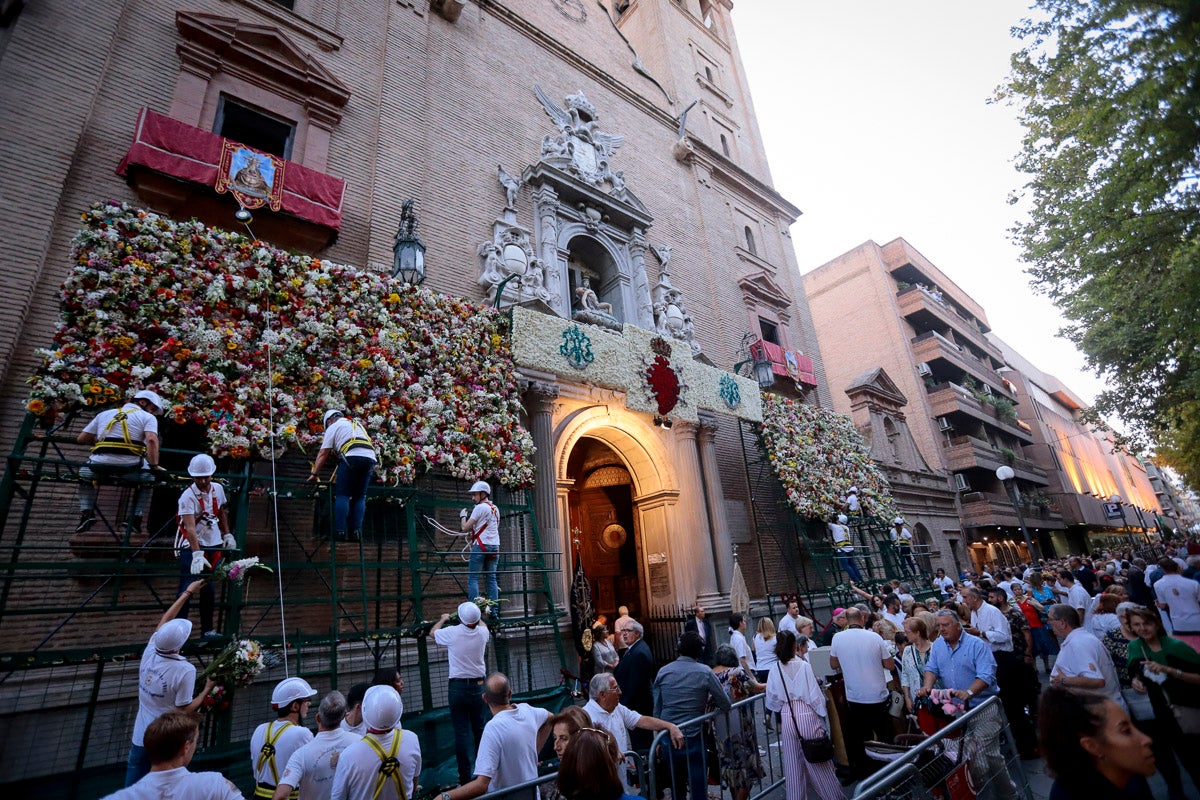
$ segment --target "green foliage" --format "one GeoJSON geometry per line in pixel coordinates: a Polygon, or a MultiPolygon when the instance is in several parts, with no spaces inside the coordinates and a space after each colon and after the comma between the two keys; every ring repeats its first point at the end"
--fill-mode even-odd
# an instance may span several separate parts
{"type": "Polygon", "coordinates": [[[989,395],[986,401],[992,405],[1000,419],[1004,421],[1011,422],[1016,420],[1017,416],[1015,404],[1009,399],[1003,396],[989,395]]]}
{"type": "Polygon", "coordinates": [[[1014,463],[1017,457],[1016,452],[1011,448],[1005,447],[1001,447],[999,451],[1004,460],[1010,465],[1014,463]]]}
{"type": "Polygon", "coordinates": [[[1157,450],[1154,460],[1158,465],[1172,467],[1190,487],[1200,486],[1200,402],[1191,402],[1174,409],[1163,420],[1156,430],[1157,450]]]}
{"type": "Polygon", "coordinates": [[[1013,228],[1037,289],[1053,299],[1069,321],[1062,332],[1078,346],[1109,387],[1096,399],[1098,415],[1116,414],[1131,426],[1135,445],[1156,437],[1166,440],[1171,465],[1194,477],[1200,470],[1200,430],[1195,411],[1200,392],[1200,148],[1200,1],[1186,0],[1150,3],[1133,0],[1036,0],[1034,16],[1015,31],[1024,41],[1003,92],[1020,106],[1026,133],[1017,166],[1030,177],[1025,196],[1013,199],[1030,203],[1029,220],[1013,228]]]}

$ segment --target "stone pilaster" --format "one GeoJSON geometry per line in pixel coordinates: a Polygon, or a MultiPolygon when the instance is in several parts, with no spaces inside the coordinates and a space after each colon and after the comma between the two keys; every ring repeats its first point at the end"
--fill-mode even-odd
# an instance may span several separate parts
{"type": "Polygon", "coordinates": [[[701,411],[697,437],[700,462],[705,489],[705,497],[711,534],[711,544],[717,575],[719,592],[726,594],[730,591],[733,571],[733,558],[732,541],[725,508],[715,444],[718,427],[717,416],[701,411]]]}
{"type": "MultiPolygon", "coordinates": [[[[554,459],[553,420],[554,405],[559,393],[557,383],[543,381],[528,381],[524,395],[526,408],[529,416],[531,433],[536,450],[534,458],[535,471],[534,506],[542,551],[553,551],[561,546],[562,538],[559,526],[554,459]]],[[[560,586],[554,586],[555,604],[560,606],[565,598],[559,596],[560,586]]],[[[561,569],[567,571],[569,559],[565,559],[561,569]]]]}
{"type": "Polygon", "coordinates": [[[704,497],[705,487],[697,442],[699,426],[693,423],[675,421],[674,426],[678,447],[678,469],[681,497],[691,498],[686,507],[687,519],[681,520],[688,529],[685,536],[676,538],[685,544],[678,555],[684,555],[691,563],[691,572],[695,597],[679,596],[680,602],[690,603],[697,597],[704,600],[718,595],[717,575],[711,546],[712,538],[704,497]]]}

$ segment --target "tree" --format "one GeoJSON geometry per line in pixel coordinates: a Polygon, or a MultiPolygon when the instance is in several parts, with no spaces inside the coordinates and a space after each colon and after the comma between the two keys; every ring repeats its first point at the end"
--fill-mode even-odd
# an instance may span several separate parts
{"type": "Polygon", "coordinates": [[[1082,350],[1089,366],[1106,379],[1108,388],[1096,399],[1096,413],[1121,417],[1136,443],[1163,442],[1161,456],[1186,475],[1200,475],[1200,432],[1195,410],[1200,399],[1200,80],[1200,1],[1139,2],[1130,0],[1037,0],[1033,17],[1014,30],[1024,46],[1013,57],[1006,95],[1019,105],[1026,132],[1016,165],[1030,177],[1025,198],[1030,204],[1029,219],[1013,228],[1036,288],[1051,298],[1069,321],[1062,333],[1082,350]]]}

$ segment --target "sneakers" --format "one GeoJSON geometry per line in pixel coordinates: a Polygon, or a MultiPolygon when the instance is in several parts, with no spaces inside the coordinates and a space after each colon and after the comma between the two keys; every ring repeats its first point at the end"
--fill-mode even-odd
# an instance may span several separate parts
{"type": "Polygon", "coordinates": [[[361,531],[355,530],[357,531],[351,531],[349,535],[349,541],[354,542],[360,542],[362,537],[361,535],[361,531]]]}
{"type": "Polygon", "coordinates": [[[207,640],[212,640],[224,638],[222,634],[214,630],[210,630],[204,632],[201,636],[202,639],[207,640]]]}
{"type": "Polygon", "coordinates": [[[336,531],[334,535],[334,539],[339,542],[343,542],[347,541],[347,535],[345,531],[336,531]]]}
{"type": "Polygon", "coordinates": [[[82,533],[90,529],[95,524],[96,516],[94,509],[87,509],[80,512],[80,519],[74,533],[82,533]]]}

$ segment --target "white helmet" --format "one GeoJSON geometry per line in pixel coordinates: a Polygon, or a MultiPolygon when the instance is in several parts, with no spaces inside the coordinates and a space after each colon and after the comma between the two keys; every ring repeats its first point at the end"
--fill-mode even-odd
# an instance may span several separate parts
{"type": "Polygon", "coordinates": [[[177,651],[185,644],[191,633],[193,627],[191,622],[185,619],[172,619],[160,627],[152,637],[153,646],[157,649],[166,652],[177,651]]]}
{"type": "Polygon", "coordinates": [[[337,409],[331,409],[326,411],[323,417],[323,425],[327,427],[330,423],[331,418],[336,417],[344,416],[344,411],[337,409]]]}
{"type": "Polygon", "coordinates": [[[206,477],[211,476],[215,473],[216,467],[215,463],[212,457],[207,454],[201,453],[193,457],[190,462],[188,468],[188,474],[193,477],[206,477]]]}
{"type": "Polygon", "coordinates": [[[491,494],[491,489],[489,484],[485,481],[475,481],[472,485],[469,491],[470,493],[483,492],[490,496],[491,494]]]}
{"type": "Polygon", "coordinates": [[[297,700],[301,700],[316,696],[317,692],[303,678],[293,677],[281,681],[272,692],[271,701],[272,707],[277,709],[285,707],[297,700]]]}
{"type": "Polygon", "coordinates": [[[843,525],[847,524],[848,520],[847,516],[844,514],[839,514],[837,518],[838,523],[843,525]]]}
{"type": "Polygon", "coordinates": [[[369,728],[379,731],[386,731],[395,728],[400,722],[403,712],[403,704],[400,695],[392,686],[384,685],[377,685],[369,688],[365,694],[362,703],[362,715],[369,728]]]}
{"type": "Polygon", "coordinates": [[[902,525],[905,522],[903,518],[899,516],[898,516],[893,520],[893,524],[898,524],[902,525]]]}
{"type": "Polygon", "coordinates": [[[479,608],[475,603],[468,601],[464,601],[459,605],[457,610],[460,621],[466,625],[473,625],[478,623],[481,618],[481,612],[479,608]]]}
{"type": "Polygon", "coordinates": [[[144,389],[137,392],[134,396],[134,400],[144,399],[149,401],[157,410],[160,414],[165,408],[165,402],[162,397],[152,390],[144,389]]]}
{"type": "Polygon", "coordinates": [[[848,489],[847,493],[850,494],[857,494],[859,489],[855,486],[853,486],[848,489]]]}

